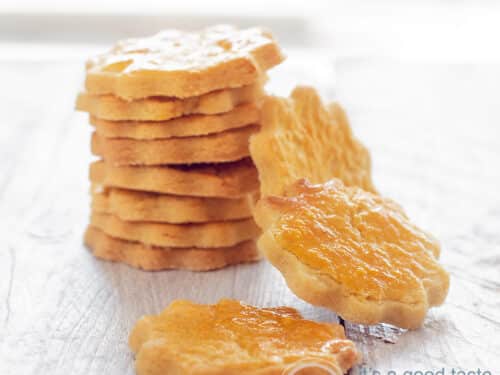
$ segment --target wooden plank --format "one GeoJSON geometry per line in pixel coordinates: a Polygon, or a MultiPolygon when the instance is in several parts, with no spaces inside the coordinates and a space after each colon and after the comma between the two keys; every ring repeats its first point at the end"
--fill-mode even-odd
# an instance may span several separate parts
{"type": "Polygon", "coordinates": [[[451,288],[445,306],[431,310],[423,328],[417,331],[405,332],[386,325],[368,327],[345,322],[347,334],[357,342],[364,352],[364,365],[354,373],[369,374],[370,369],[385,372],[390,371],[444,370],[449,374],[453,369],[490,371],[497,374],[500,370],[500,346],[498,340],[500,333],[500,238],[497,233],[500,226],[500,197],[492,186],[500,186],[500,169],[491,167],[500,163],[499,131],[496,123],[500,116],[493,101],[495,86],[500,84],[500,68],[491,66],[457,65],[438,64],[427,65],[365,59],[345,61],[338,61],[339,96],[351,99],[351,118],[361,136],[372,150],[376,184],[385,195],[394,198],[406,208],[409,214],[418,224],[434,233],[442,242],[442,261],[451,274],[451,288]]]}
{"type": "MultiPolygon", "coordinates": [[[[1,63],[0,78],[3,83],[0,94],[7,126],[0,128],[0,199],[1,224],[0,271],[0,374],[133,374],[133,361],[127,345],[127,333],[140,315],[160,312],[173,298],[187,298],[202,302],[213,302],[222,297],[233,297],[258,305],[290,305],[298,308],[309,318],[336,322],[335,314],[303,303],[289,291],[279,273],[265,262],[206,273],[174,272],[145,273],[120,265],[97,261],[81,245],[81,236],[88,219],[87,166],[91,159],[88,145],[90,129],[84,115],[72,112],[74,95],[81,83],[81,63],[42,64],[1,63]],[[32,89],[26,90],[26,82],[32,82],[32,89]]],[[[491,65],[410,64],[394,61],[363,59],[338,60],[335,67],[320,62],[312,77],[303,67],[311,65],[311,60],[301,63],[300,56],[292,56],[290,66],[275,73],[272,90],[283,94],[292,86],[290,76],[302,82],[321,83],[323,94],[332,95],[333,71],[337,70],[335,94],[347,105],[356,132],[372,150],[376,184],[382,192],[402,203],[415,221],[436,234],[443,243],[443,262],[452,274],[452,287],[446,305],[430,312],[424,328],[414,332],[401,332],[386,326],[366,327],[345,323],[349,335],[358,343],[365,356],[365,368],[424,370],[459,367],[466,369],[500,370],[499,321],[499,253],[500,197],[495,188],[500,180],[500,162],[498,125],[500,114],[495,97],[500,81],[500,67],[491,65]]]]}

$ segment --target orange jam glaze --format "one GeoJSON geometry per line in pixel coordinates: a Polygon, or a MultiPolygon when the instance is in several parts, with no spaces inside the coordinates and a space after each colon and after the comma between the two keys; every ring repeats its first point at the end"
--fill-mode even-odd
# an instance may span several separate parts
{"type": "Polygon", "coordinates": [[[107,53],[97,56],[87,62],[87,69],[106,72],[125,73],[140,71],[178,71],[202,69],[236,58],[246,56],[254,49],[273,42],[273,38],[260,28],[252,28],[240,30],[228,25],[217,25],[198,32],[188,32],[172,29],[163,31],[150,37],[128,39],[119,42],[107,53]]]}
{"type": "Polygon", "coordinates": [[[343,327],[337,324],[321,323],[305,320],[295,309],[286,307],[268,308],[258,308],[240,303],[239,301],[225,299],[214,305],[202,305],[183,300],[175,301],[158,316],[146,316],[139,321],[131,335],[130,344],[133,350],[137,352],[143,346],[146,351],[156,345],[156,353],[164,351],[163,359],[167,364],[173,357],[179,367],[195,369],[199,366],[204,367],[208,364],[212,368],[251,370],[294,363],[305,359],[328,363],[335,363],[338,354],[342,359],[343,365],[356,363],[357,352],[352,342],[345,339],[343,327]]]}
{"type": "Polygon", "coordinates": [[[411,223],[401,208],[392,201],[357,188],[347,188],[338,180],[333,180],[323,185],[299,185],[298,195],[288,199],[290,208],[271,229],[272,233],[280,246],[296,256],[304,264],[322,274],[327,275],[347,289],[348,293],[375,300],[403,300],[411,303],[419,300],[411,291],[421,290],[422,280],[440,267],[435,260],[439,253],[439,244],[435,239],[411,223]]]}

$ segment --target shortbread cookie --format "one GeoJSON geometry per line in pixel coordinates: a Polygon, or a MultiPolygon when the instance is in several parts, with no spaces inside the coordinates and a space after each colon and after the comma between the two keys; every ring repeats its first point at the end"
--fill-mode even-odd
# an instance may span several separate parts
{"type": "Polygon", "coordinates": [[[411,223],[401,207],[392,201],[356,187],[347,187],[337,178],[324,184],[313,185],[301,180],[291,186],[285,196],[272,196],[261,199],[258,203],[255,212],[257,222],[265,232],[258,242],[260,250],[283,274],[291,290],[301,298],[313,304],[330,308],[345,319],[364,324],[384,322],[411,329],[421,326],[429,307],[442,304],[448,292],[449,275],[438,263],[440,245],[434,238],[411,223]]]}
{"type": "Polygon", "coordinates": [[[130,221],[164,222],[171,223],[194,223],[244,219],[252,216],[252,209],[257,199],[258,194],[249,194],[240,198],[232,199],[195,197],[150,193],[110,188],[100,192],[94,192],[92,198],[92,210],[101,213],[112,214],[123,220],[130,221]]]}
{"type": "Polygon", "coordinates": [[[252,218],[232,221],[227,221],[204,223],[191,223],[181,224],[161,223],[139,222],[128,222],[108,214],[93,213],[91,216],[91,225],[99,229],[106,234],[116,238],[132,241],[140,242],[144,244],[165,247],[193,247],[202,248],[225,247],[232,246],[244,241],[256,238],[260,233],[259,229],[252,218]]]}
{"type": "Polygon", "coordinates": [[[183,269],[197,271],[206,271],[225,267],[234,264],[257,261],[260,257],[254,241],[246,241],[230,247],[204,249],[194,248],[174,248],[150,246],[134,242],[118,239],[107,235],[90,225],[85,234],[85,243],[96,257],[111,261],[124,263],[136,268],[152,271],[171,269],[183,269]]]}
{"type": "Polygon", "coordinates": [[[259,186],[257,172],[254,165],[250,159],[245,159],[230,163],[183,166],[159,166],[155,167],[149,166],[145,167],[131,166],[114,166],[101,160],[91,164],[89,175],[91,182],[99,184],[105,187],[114,187],[151,192],[204,197],[239,198],[258,190],[259,186]]]}
{"type": "Polygon", "coordinates": [[[175,300],[161,314],[141,317],[133,329],[129,338],[129,344],[136,357],[135,367],[138,375],[170,374],[185,375],[251,375],[333,374],[342,375],[358,361],[360,357],[354,343],[346,339],[342,325],[316,322],[304,319],[296,309],[288,307],[259,308],[244,304],[235,300],[224,299],[213,305],[203,305],[184,300],[175,300]]]}
{"type": "Polygon", "coordinates": [[[263,95],[262,85],[260,82],[253,85],[245,86],[239,88],[220,90],[208,93],[201,96],[181,99],[166,97],[153,97],[132,101],[127,101],[111,95],[92,95],[86,92],[80,93],[77,98],[76,109],[87,112],[92,115],[101,119],[117,121],[126,120],[151,121],[163,121],[191,114],[217,114],[231,111],[239,105],[258,101],[263,95]]]}
{"type": "Polygon", "coordinates": [[[138,140],[122,138],[106,138],[96,133],[92,135],[92,154],[102,157],[107,162],[117,165],[152,165],[175,164],[214,163],[237,161],[249,156],[249,137],[258,130],[258,126],[255,125],[204,136],[175,138],[151,140],[138,140]]]}
{"type": "Polygon", "coordinates": [[[260,111],[255,103],[249,103],[236,106],[232,111],[224,113],[212,115],[189,115],[165,121],[112,121],[101,119],[91,115],[90,118],[90,123],[95,126],[97,133],[108,138],[128,138],[142,140],[165,139],[175,137],[184,137],[208,135],[259,123],[259,115],[260,111]]]}
{"type": "Polygon", "coordinates": [[[108,52],[87,61],[87,73],[85,85],[87,91],[94,94],[110,94],[130,100],[154,96],[162,96],[184,98],[196,96],[224,88],[233,88],[254,83],[268,69],[280,63],[283,59],[283,55],[270,33],[258,28],[239,30],[232,26],[218,25],[196,32],[187,32],[176,30],[165,30],[151,37],[125,40],[119,42],[108,52]]]}
{"type": "Polygon", "coordinates": [[[328,109],[324,107],[319,96],[313,88],[297,87],[292,93],[290,98],[268,97],[264,100],[261,117],[262,130],[251,138],[250,151],[253,159],[259,171],[262,195],[282,194],[286,185],[300,178],[306,178],[315,183],[321,183],[335,177],[341,179],[347,186],[358,186],[369,191],[374,191],[371,177],[370,157],[368,151],[352,134],[346,115],[339,105],[334,104],[328,109]]]}

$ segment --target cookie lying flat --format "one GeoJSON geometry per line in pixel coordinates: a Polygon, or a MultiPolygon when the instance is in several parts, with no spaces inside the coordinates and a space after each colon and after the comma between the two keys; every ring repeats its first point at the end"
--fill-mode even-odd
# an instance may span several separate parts
{"type": "Polygon", "coordinates": [[[175,224],[165,223],[131,222],[124,221],[112,215],[106,214],[92,213],[91,218],[91,225],[108,235],[121,239],[140,242],[144,244],[165,247],[194,247],[201,248],[228,247],[247,240],[254,239],[261,233],[252,218],[242,220],[206,223],[197,223],[175,224]]]}
{"type": "Polygon", "coordinates": [[[239,30],[232,26],[220,25],[196,32],[186,32],[178,30],[165,30],[151,37],[125,40],[119,42],[108,52],[87,61],[87,73],[85,85],[87,91],[94,94],[110,94],[130,100],[154,96],[163,96],[183,98],[196,96],[216,90],[231,87],[238,87],[254,83],[268,69],[280,63],[284,58],[270,33],[258,28],[239,30]]]}
{"type": "Polygon", "coordinates": [[[199,136],[222,132],[231,129],[239,128],[259,122],[259,110],[255,102],[239,105],[229,112],[212,115],[189,115],[165,121],[112,121],[101,119],[91,115],[90,118],[90,123],[95,126],[96,132],[101,135],[110,138],[128,138],[142,140],[165,139],[175,137],[180,137],[199,136]]]}
{"type": "Polygon", "coordinates": [[[230,163],[184,166],[139,167],[135,166],[116,166],[100,161],[91,164],[89,175],[91,182],[99,184],[105,187],[114,187],[151,192],[204,197],[239,198],[257,191],[259,187],[257,172],[250,158],[239,161],[230,163]]]}
{"type": "Polygon", "coordinates": [[[248,218],[252,216],[252,208],[257,198],[257,194],[250,194],[240,198],[234,199],[193,197],[142,192],[111,188],[98,193],[93,193],[92,200],[92,210],[101,213],[113,214],[123,220],[132,221],[162,222],[173,223],[192,223],[231,220],[248,218]]]}
{"type": "Polygon", "coordinates": [[[92,135],[92,153],[115,165],[152,165],[175,164],[214,163],[237,161],[249,156],[249,137],[258,131],[258,126],[254,125],[219,133],[202,136],[148,140],[138,140],[122,138],[106,138],[96,133],[92,135]]]}
{"type": "Polygon", "coordinates": [[[306,178],[315,183],[321,183],[333,178],[339,178],[350,186],[358,186],[369,191],[375,191],[371,179],[370,157],[368,151],[353,135],[346,116],[341,107],[334,103],[328,109],[322,104],[319,96],[313,88],[297,87],[293,91],[289,99],[268,96],[263,103],[261,117],[261,131],[251,138],[250,151],[253,159],[259,171],[262,195],[282,194],[286,186],[300,178],[306,178]]]}
{"type": "Polygon", "coordinates": [[[238,106],[245,103],[256,102],[263,96],[263,91],[261,82],[253,85],[245,86],[238,88],[215,91],[198,97],[193,97],[184,99],[180,99],[165,97],[154,97],[142,99],[134,101],[127,101],[111,95],[92,95],[85,92],[78,94],[76,105],[77,110],[84,111],[96,117],[107,120],[119,121],[124,120],[153,121],[164,121],[182,116],[194,114],[213,114],[224,113],[232,110],[238,106]]]}
{"type": "Polygon", "coordinates": [[[255,212],[256,221],[264,232],[258,243],[260,250],[283,274],[290,289],[301,298],[313,304],[330,308],[345,319],[364,324],[386,322],[405,328],[416,328],[421,325],[429,308],[443,303],[448,291],[449,275],[438,263],[440,248],[438,243],[434,238],[411,223],[401,208],[392,201],[354,187],[346,187],[338,178],[321,185],[313,185],[301,180],[291,186],[285,197],[272,196],[261,199],[258,203],[255,212]]]}
{"type": "Polygon", "coordinates": [[[107,235],[98,229],[88,226],[84,239],[85,243],[96,257],[111,261],[124,263],[136,268],[151,271],[171,269],[182,269],[196,271],[207,271],[225,267],[234,264],[257,261],[260,257],[254,241],[246,241],[230,247],[204,249],[194,248],[174,248],[150,246],[130,241],[121,240],[107,235]]]}
{"type": "Polygon", "coordinates": [[[287,307],[259,308],[243,304],[239,301],[223,299],[214,305],[202,305],[183,300],[174,301],[159,315],[142,317],[136,324],[129,337],[129,344],[136,357],[136,370],[138,375],[183,374],[203,375],[207,374],[244,375],[254,374],[265,375],[293,375],[301,369],[300,374],[343,374],[358,361],[359,355],[353,342],[345,338],[343,327],[337,324],[320,323],[304,319],[297,310],[287,307]]]}

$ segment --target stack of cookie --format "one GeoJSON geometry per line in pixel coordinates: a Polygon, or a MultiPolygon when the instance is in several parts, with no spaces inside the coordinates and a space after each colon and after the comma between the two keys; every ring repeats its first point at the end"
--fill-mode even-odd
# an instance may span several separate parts
{"type": "Polygon", "coordinates": [[[77,97],[77,109],[88,112],[95,131],[92,136],[92,152],[101,158],[90,166],[90,179],[92,183],[92,216],[84,240],[95,256],[149,270],[176,268],[196,270],[208,270],[259,258],[254,239],[260,234],[250,211],[259,190],[258,174],[249,156],[249,137],[258,130],[259,113],[258,102],[262,96],[266,70],[280,63],[283,57],[272,36],[258,28],[241,30],[228,26],[215,26],[193,34],[170,29],[148,38],[127,40],[119,43],[110,51],[87,62],[86,90],[77,97]]]}

